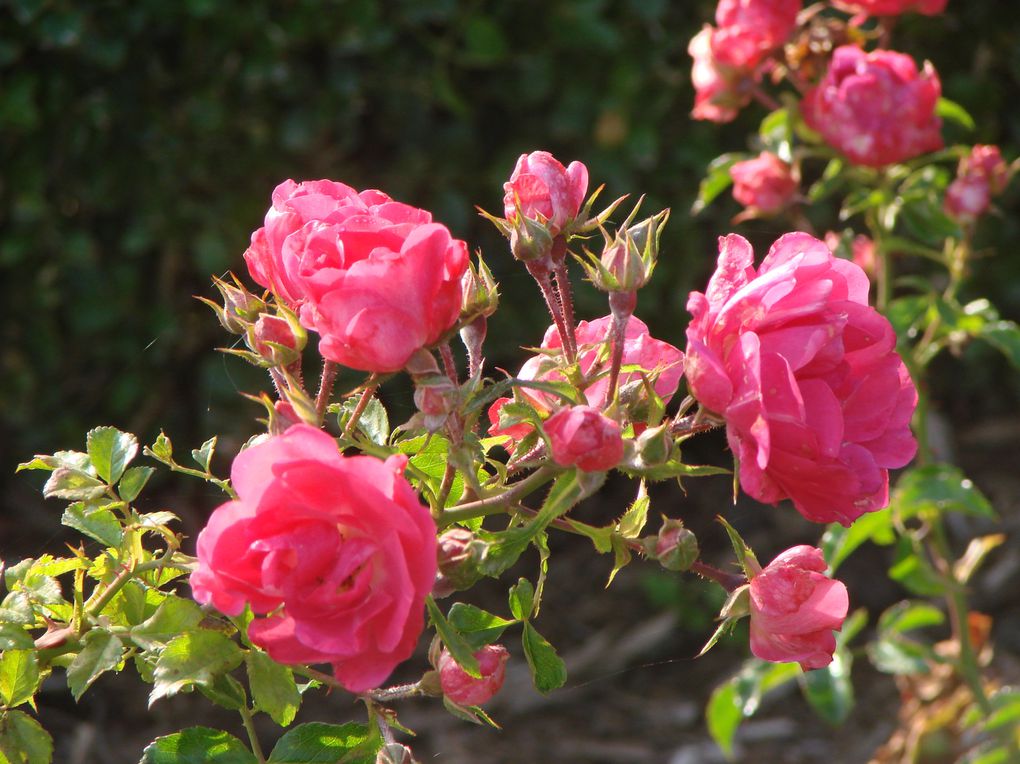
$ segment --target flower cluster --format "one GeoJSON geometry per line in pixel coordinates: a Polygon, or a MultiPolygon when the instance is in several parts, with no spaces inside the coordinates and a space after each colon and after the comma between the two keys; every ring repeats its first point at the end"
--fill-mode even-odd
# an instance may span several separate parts
{"type": "Polygon", "coordinates": [[[1008,183],[1010,171],[1004,160],[998,147],[990,145],[975,145],[969,154],[960,160],[956,178],[946,190],[945,205],[945,212],[962,223],[972,223],[989,209],[992,196],[1002,193],[1008,183]]]}

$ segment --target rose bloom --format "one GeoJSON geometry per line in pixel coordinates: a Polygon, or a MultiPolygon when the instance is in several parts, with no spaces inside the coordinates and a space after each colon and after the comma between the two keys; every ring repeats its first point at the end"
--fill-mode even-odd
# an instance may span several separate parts
{"type": "Polygon", "coordinates": [[[909,12],[915,12],[925,15],[936,15],[941,13],[945,10],[948,0],[843,0],[834,4],[852,13],[859,13],[871,16],[894,16],[909,12]]]}
{"type": "Polygon", "coordinates": [[[981,177],[985,179],[992,194],[996,195],[1003,192],[1008,182],[1010,171],[997,146],[980,144],[972,147],[971,153],[961,159],[958,169],[958,177],[981,177]]]}
{"type": "Polygon", "coordinates": [[[752,653],[760,659],[775,662],[798,662],[804,670],[818,669],[830,664],[836,645],[833,630],[839,631],[847,614],[849,605],[847,589],[843,583],[825,576],[826,564],[819,549],[801,544],[783,552],[750,581],[750,643],[752,653]]]}
{"type": "MultiPolygon", "coordinates": [[[[683,372],[683,353],[674,346],[651,337],[646,324],[632,315],[628,320],[625,335],[622,366],[639,366],[652,381],[655,392],[667,403],[677,389],[683,372]]],[[[606,339],[612,327],[612,315],[591,321],[580,321],[575,330],[578,346],[578,364],[582,373],[589,379],[596,377],[583,391],[588,405],[600,410],[607,405],[610,361],[606,339]]],[[[517,378],[528,380],[565,380],[555,360],[546,355],[535,355],[522,366],[517,378]]],[[[506,435],[517,442],[531,432],[531,425],[519,424],[503,429],[499,428],[499,411],[510,399],[501,397],[489,409],[490,435],[506,435]]],[[[543,414],[551,412],[556,404],[555,397],[533,389],[523,388],[523,394],[531,404],[543,414]]],[[[546,350],[561,351],[560,338],[555,326],[549,326],[540,347],[546,350]]],[[[638,371],[621,371],[617,387],[621,389],[642,379],[638,371]]]]}
{"type": "Polygon", "coordinates": [[[712,36],[712,49],[715,59],[722,64],[740,68],[753,69],[774,50],[783,45],[796,25],[797,16],[802,7],[802,0],[720,0],[716,12],[717,29],[712,36]]]}
{"type": "Polygon", "coordinates": [[[585,472],[602,472],[613,468],[623,460],[624,446],[619,424],[590,406],[573,406],[561,409],[544,422],[544,430],[550,442],[552,460],[557,464],[565,467],[576,466],[585,472]]]}
{"type": "Polygon", "coordinates": [[[735,163],[729,170],[734,183],[733,192],[734,199],[749,209],[765,214],[774,214],[786,207],[797,191],[798,183],[792,174],[790,165],[771,152],[763,151],[756,158],[735,163]]]}
{"type": "Polygon", "coordinates": [[[992,196],[1001,193],[1008,183],[1009,169],[1002,157],[998,147],[991,145],[975,145],[968,156],[962,158],[958,167],[958,176],[947,188],[944,203],[944,208],[947,214],[964,223],[972,223],[990,208],[992,196]]]}
{"type": "Polygon", "coordinates": [[[739,235],[721,236],[718,266],[705,294],[693,291],[687,305],[694,318],[687,329],[688,345],[685,367],[690,390],[703,407],[724,417],[729,445],[739,461],[739,480],[746,493],[767,504],[789,498],[808,520],[849,524],[862,514],[888,504],[888,469],[905,466],[917,450],[909,425],[918,395],[895,346],[896,337],[888,321],[868,304],[869,279],[855,263],[834,257],[824,243],[804,233],[790,233],[777,240],[758,269],[754,269],[751,245],[739,235]]]}
{"type": "Polygon", "coordinates": [[[523,217],[536,220],[540,217],[546,221],[552,236],[560,233],[578,214],[583,204],[588,184],[588,170],[582,162],[574,161],[565,168],[553,155],[545,151],[537,151],[520,156],[508,182],[504,183],[504,212],[508,221],[516,219],[518,202],[523,217]]]}
{"type": "Polygon", "coordinates": [[[319,351],[325,358],[355,369],[377,372],[399,371],[416,350],[431,344],[456,323],[461,307],[461,279],[469,264],[465,242],[453,238],[446,227],[432,222],[431,213],[397,202],[378,190],[357,191],[344,184],[326,180],[297,183],[289,179],[273,190],[273,203],[244,256],[252,278],[299,312],[302,325],[320,333],[319,351]]]}
{"type": "Polygon", "coordinates": [[[510,657],[506,648],[501,645],[489,645],[474,653],[474,657],[478,660],[481,677],[477,678],[469,675],[458,665],[450,653],[444,648],[439,657],[437,667],[443,694],[454,703],[464,706],[480,706],[492,698],[502,687],[505,679],[506,665],[510,657]]]}
{"type": "Polygon", "coordinates": [[[384,461],[371,456],[342,456],[329,434],[300,423],[240,453],[233,462],[230,480],[239,497],[216,508],[197,540],[198,567],[190,579],[195,599],[228,615],[239,615],[248,604],[256,615],[272,614],[252,621],[247,635],[279,663],[331,663],[337,679],[353,693],[380,686],[398,663],[410,656],[424,627],[424,599],[431,592],[436,572],[436,528],[429,512],[403,475],[407,457],[393,456],[384,461]]]}
{"type": "Polygon", "coordinates": [[[718,30],[706,24],[702,30],[689,42],[688,53],[693,59],[691,79],[696,92],[694,107],[691,114],[694,119],[725,123],[735,119],[738,111],[750,102],[754,82],[761,77],[754,71],[725,64],[717,59],[714,52],[713,39],[718,30]]]}
{"type": "Polygon", "coordinates": [[[836,49],[828,70],[821,82],[805,94],[801,107],[805,122],[831,145],[846,155],[854,163],[876,168],[906,160],[942,147],[941,120],[934,112],[941,90],[940,79],[931,64],[926,62],[921,73],[910,56],[886,50],[878,50],[868,53],[853,45],[845,45],[836,49]]]}

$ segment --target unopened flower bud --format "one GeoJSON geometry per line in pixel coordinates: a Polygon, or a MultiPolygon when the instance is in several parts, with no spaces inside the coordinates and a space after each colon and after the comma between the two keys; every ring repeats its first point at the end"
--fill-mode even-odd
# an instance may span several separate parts
{"type": "Polygon", "coordinates": [[[510,246],[513,256],[521,261],[528,262],[548,259],[552,249],[553,240],[547,228],[540,222],[524,217],[518,217],[510,234],[510,246]]]}
{"type": "Polygon", "coordinates": [[[635,223],[630,223],[637,211],[636,207],[611,240],[604,231],[605,245],[601,257],[597,259],[589,253],[591,264],[584,262],[589,278],[596,287],[607,292],[634,293],[647,284],[654,270],[658,256],[661,233],[669,215],[669,210],[664,210],[655,215],[635,223]]]}
{"type": "Polygon", "coordinates": [[[439,658],[437,666],[444,695],[452,702],[464,706],[479,706],[490,700],[501,688],[505,679],[506,665],[510,655],[503,645],[487,645],[473,655],[479,664],[481,678],[476,678],[471,676],[458,665],[449,652],[444,649],[439,658]]]}
{"type": "Polygon", "coordinates": [[[686,529],[679,519],[665,518],[656,539],[647,539],[646,550],[649,556],[655,559],[665,568],[672,571],[687,571],[699,557],[699,550],[696,537],[690,530],[686,529]]]}
{"type": "Polygon", "coordinates": [[[668,424],[644,430],[639,436],[636,443],[640,459],[643,466],[649,466],[662,464],[669,460],[672,454],[674,446],[674,440],[670,434],[668,424]]]}
{"type": "Polygon", "coordinates": [[[485,553],[485,543],[475,538],[473,533],[465,528],[455,527],[444,532],[438,539],[438,568],[436,580],[433,590],[433,597],[440,598],[447,596],[454,591],[466,589],[478,581],[481,575],[477,564],[485,553]]]}
{"type": "Polygon", "coordinates": [[[421,347],[410,357],[405,366],[405,370],[414,378],[424,377],[432,375],[437,375],[441,373],[435,358],[431,352],[421,347]]]}
{"type": "Polygon", "coordinates": [[[262,313],[249,329],[246,344],[271,366],[288,366],[299,359],[307,341],[307,333],[295,319],[262,313]]]}
{"type": "Polygon", "coordinates": [[[456,408],[457,402],[458,388],[449,378],[443,375],[417,380],[414,395],[414,402],[424,418],[424,428],[430,432],[436,432],[440,430],[451,412],[456,408]]]}
{"type": "Polygon", "coordinates": [[[210,300],[203,298],[198,298],[214,309],[222,326],[228,331],[234,334],[244,334],[249,326],[266,308],[266,303],[248,290],[234,277],[234,284],[229,283],[221,279],[214,277],[213,282],[223,299],[222,307],[210,300]]]}
{"type": "Polygon", "coordinates": [[[400,743],[386,743],[378,752],[375,760],[375,764],[417,764],[417,760],[413,759],[413,754],[410,748],[400,743]]]}
{"type": "Polygon", "coordinates": [[[490,316],[496,311],[499,301],[498,285],[484,261],[479,259],[478,268],[471,263],[462,280],[462,298],[461,318],[476,316],[490,316]]]}

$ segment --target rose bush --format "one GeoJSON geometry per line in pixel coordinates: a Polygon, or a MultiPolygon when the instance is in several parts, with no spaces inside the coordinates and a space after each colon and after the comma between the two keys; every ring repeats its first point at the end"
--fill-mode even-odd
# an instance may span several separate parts
{"type": "Polygon", "coordinates": [[[195,599],[230,615],[239,615],[248,604],[258,617],[248,627],[249,638],[281,663],[331,663],[338,680],[353,693],[379,686],[399,663],[409,657],[424,626],[424,600],[433,587],[436,571],[436,528],[430,514],[402,474],[407,457],[342,456],[330,435],[301,423],[238,454],[230,473],[238,498],[215,509],[197,541],[198,568],[190,578],[195,599]]]}
{"type": "Polygon", "coordinates": [[[869,279],[856,264],[834,257],[824,243],[804,233],[792,233],[777,239],[757,271],[753,265],[753,251],[745,238],[732,234],[721,238],[718,266],[705,293],[692,292],[687,305],[694,318],[687,331],[686,376],[692,393],[704,407],[724,417],[730,446],[739,461],[740,486],[755,499],[772,504],[789,497],[804,517],[817,522],[839,522],[847,526],[863,513],[884,507],[888,500],[888,469],[903,466],[913,458],[917,444],[908,427],[918,396],[905,366],[895,350],[895,336],[888,320],[868,305],[869,279]]]}
{"type": "Polygon", "coordinates": [[[461,280],[469,264],[465,242],[453,238],[446,227],[432,221],[431,213],[396,201],[378,190],[357,191],[341,183],[325,180],[296,183],[289,179],[273,190],[273,205],[267,213],[264,226],[256,231],[244,256],[252,278],[298,312],[302,325],[320,334],[319,352],[329,360],[363,371],[388,372],[400,370],[414,351],[437,341],[458,320],[461,304],[461,280]]]}
{"type": "Polygon", "coordinates": [[[544,429],[550,443],[552,460],[561,466],[575,466],[587,472],[606,471],[618,465],[624,456],[624,447],[619,424],[590,406],[574,406],[562,409],[551,416],[544,424],[544,429]]]}
{"type": "Polygon", "coordinates": [[[824,575],[827,566],[820,549],[804,545],[785,550],[749,582],[750,620],[750,644],[752,653],[760,659],[776,662],[798,662],[804,670],[821,668],[830,664],[836,645],[833,630],[839,631],[848,612],[849,600],[845,585],[824,575]]]}
{"type": "Polygon", "coordinates": [[[733,180],[733,197],[750,211],[768,215],[777,213],[787,206],[796,194],[798,183],[792,172],[792,167],[772,152],[762,151],[758,157],[735,163],[730,169],[730,174],[733,180]]]}
{"type": "Polygon", "coordinates": [[[509,180],[504,184],[504,212],[507,220],[515,221],[519,204],[522,216],[535,220],[540,218],[547,223],[550,234],[554,236],[562,231],[577,215],[584,201],[588,183],[588,172],[585,165],[576,161],[570,163],[566,168],[551,154],[545,151],[536,151],[529,154],[522,154],[519,158],[509,180]]]}
{"type": "Polygon", "coordinates": [[[942,148],[941,120],[934,112],[941,93],[940,80],[932,65],[926,62],[920,73],[913,59],[906,55],[888,50],[876,50],[869,53],[854,45],[845,45],[836,49],[826,74],[819,84],[805,93],[801,106],[804,122],[854,163],[877,168],[942,148]]]}

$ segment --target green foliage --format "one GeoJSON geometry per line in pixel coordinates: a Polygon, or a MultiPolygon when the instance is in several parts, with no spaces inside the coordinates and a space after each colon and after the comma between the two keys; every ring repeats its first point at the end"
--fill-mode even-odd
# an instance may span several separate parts
{"type": "Polygon", "coordinates": [[[351,723],[338,725],[314,722],[300,725],[290,730],[280,738],[269,757],[268,764],[333,764],[341,761],[345,764],[373,764],[376,753],[383,742],[375,731],[362,724],[351,723]]]}
{"type": "Polygon", "coordinates": [[[157,738],[144,749],[140,764],[256,764],[256,758],[252,753],[241,741],[224,731],[203,727],[191,727],[180,732],[157,738]]]}
{"type": "Polygon", "coordinates": [[[48,764],[52,761],[53,747],[52,738],[34,718],[20,711],[6,711],[0,717],[0,764],[48,764]]]}
{"type": "Polygon", "coordinates": [[[262,651],[252,649],[245,655],[249,683],[256,708],[268,714],[278,725],[286,727],[292,722],[300,706],[301,700],[291,669],[274,661],[262,651]]]}

